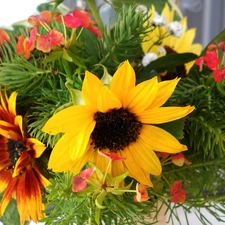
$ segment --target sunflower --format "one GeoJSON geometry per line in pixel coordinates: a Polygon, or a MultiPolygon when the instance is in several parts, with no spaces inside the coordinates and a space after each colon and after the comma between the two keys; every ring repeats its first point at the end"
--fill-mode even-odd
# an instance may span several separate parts
{"type": "Polygon", "coordinates": [[[97,150],[105,152],[114,152],[127,159],[123,161],[113,161],[111,167],[110,174],[116,176],[129,171],[129,176],[134,178],[141,183],[152,187],[149,174],[158,175],[161,173],[161,165],[159,160],[154,151],[174,153],[180,152],[188,148],[184,145],[180,144],[178,140],[166,131],[154,125],[164,123],[178,119],[185,116],[193,111],[194,107],[189,106],[183,107],[161,107],[171,95],[180,79],[158,83],[157,77],[143,82],[135,86],[135,72],[127,60],[116,70],[109,87],[102,85],[101,81],[92,73],[86,71],[82,89],[85,105],[75,105],[62,110],[49,119],[43,128],[43,131],[53,135],[61,132],[65,133],[62,137],[56,144],[50,156],[49,163],[49,168],[56,172],[65,171],[69,170],[78,174],[87,161],[91,161],[104,172],[108,163],[107,159],[98,154],[97,150]]]}
{"type": "Polygon", "coordinates": [[[43,218],[42,209],[43,209],[41,187],[45,187],[48,185],[48,181],[41,173],[34,159],[39,157],[45,149],[45,145],[36,139],[34,138],[27,138],[23,129],[23,121],[21,116],[16,114],[16,101],[17,93],[13,92],[9,98],[1,94],[0,117],[0,192],[5,191],[0,203],[0,216],[3,215],[12,197],[16,199],[18,211],[20,215],[20,224],[23,225],[27,219],[28,221],[32,220],[36,222],[41,218],[43,218]]]}
{"type": "MultiPolygon", "coordinates": [[[[162,26],[156,26],[152,32],[149,32],[149,35],[145,37],[145,39],[142,44],[142,47],[144,54],[151,52],[157,54],[159,58],[165,54],[176,53],[189,53],[187,52],[193,53],[199,55],[202,49],[202,45],[197,43],[193,44],[194,39],[196,34],[196,28],[187,29],[187,17],[182,17],[179,22],[182,27],[182,34],[178,37],[174,35],[169,34],[165,26],[162,23],[162,26]]],[[[175,14],[174,9],[170,9],[169,5],[165,3],[165,6],[162,11],[160,16],[164,19],[167,24],[174,22],[175,18],[175,14]]],[[[153,5],[149,11],[150,19],[149,23],[154,24],[154,20],[155,16],[159,16],[155,9],[153,5]]],[[[186,63],[182,73],[187,74],[194,63],[194,61],[186,63]]]]}

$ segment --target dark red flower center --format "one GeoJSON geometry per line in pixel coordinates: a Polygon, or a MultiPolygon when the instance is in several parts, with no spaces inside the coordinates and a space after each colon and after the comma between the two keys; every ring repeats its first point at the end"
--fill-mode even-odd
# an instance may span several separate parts
{"type": "Polygon", "coordinates": [[[24,150],[26,150],[26,145],[25,147],[22,141],[8,139],[7,145],[9,154],[10,166],[10,167],[14,167],[17,161],[24,150]]]}
{"type": "Polygon", "coordinates": [[[106,113],[96,112],[94,116],[94,120],[96,121],[96,125],[91,135],[92,143],[95,147],[95,149],[108,149],[112,152],[116,152],[122,150],[126,147],[131,143],[137,140],[140,133],[140,130],[142,126],[142,123],[138,121],[135,115],[132,113],[130,113],[127,109],[122,108],[118,109],[114,109],[106,113]]]}

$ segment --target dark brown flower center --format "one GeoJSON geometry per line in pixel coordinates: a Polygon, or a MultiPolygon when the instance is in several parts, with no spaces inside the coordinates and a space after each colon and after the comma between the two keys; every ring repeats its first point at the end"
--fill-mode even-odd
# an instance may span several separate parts
{"type": "MultiPolygon", "coordinates": [[[[176,66],[173,71],[168,71],[164,74],[163,75],[162,77],[161,75],[161,79],[162,81],[167,80],[171,80],[176,78],[177,77],[181,77],[181,78],[185,77],[187,72],[184,64],[182,64],[177,66],[176,66]]],[[[164,47],[166,51],[167,56],[168,54],[177,53],[177,52],[172,49],[172,48],[168,46],[164,46],[164,47]]]]}
{"type": "Polygon", "coordinates": [[[26,150],[26,145],[25,147],[22,141],[8,139],[7,145],[9,154],[10,166],[10,167],[14,167],[17,161],[24,150],[26,150]]]}
{"type": "Polygon", "coordinates": [[[142,126],[142,123],[138,121],[135,115],[132,113],[130,113],[127,109],[121,108],[119,109],[114,109],[109,112],[105,113],[100,112],[96,112],[94,116],[94,120],[96,121],[96,125],[91,135],[92,143],[90,143],[95,145],[95,149],[108,149],[112,152],[116,152],[122,150],[126,147],[131,143],[136,141],[140,133],[140,130],[142,126]]]}

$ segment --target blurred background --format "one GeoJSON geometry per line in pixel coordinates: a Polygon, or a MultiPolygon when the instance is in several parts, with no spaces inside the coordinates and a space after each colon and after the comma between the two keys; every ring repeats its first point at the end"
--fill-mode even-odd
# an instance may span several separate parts
{"type": "MultiPolygon", "coordinates": [[[[205,47],[210,41],[213,37],[225,28],[225,16],[224,12],[225,8],[225,0],[171,0],[178,4],[184,16],[188,16],[188,28],[197,27],[197,33],[195,41],[201,43],[205,47]]],[[[41,3],[46,2],[45,0],[8,0],[0,2],[0,27],[8,27],[14,22],[26,19],[30,15],[35,12],[37,5],[41,3]]],[[[108,4],[103,4],[104,0],[94,0],[99,8],[103,20],[107,21],[114,15],[113,8],[112,10],[108,4]]],[[[77,4],[80,4],[81,0],[64,0],[64,4],[70,8],[75,8],[77,4]]],[[[163,0],[161,0],[159,4],[162,4],[163,0]]],[[[150,2],[150,0],[145,1],[146,1],[150,2]]]]}

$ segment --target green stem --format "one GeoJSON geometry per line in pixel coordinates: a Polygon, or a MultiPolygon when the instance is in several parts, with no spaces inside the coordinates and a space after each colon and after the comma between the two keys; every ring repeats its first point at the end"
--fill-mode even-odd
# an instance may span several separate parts
{"type": "Polygon", "coordinates": [[[102,34],[104,33],[104,25],[99,15],[99,13],[96,7],[95,2],[94,0],[87,0],[87,3],[89,7],[96,22],[102,34]]]}
{"type": "Polygon", "coordinates": [[[92,208],[91,199],[89,199],[90,206],[89,210],[89,214],[88,225],[91,225],[92,223],[92,208]]]}

